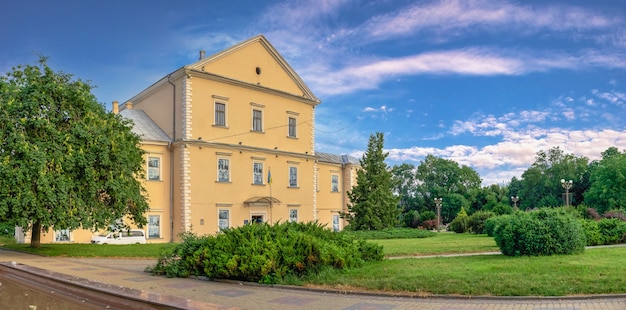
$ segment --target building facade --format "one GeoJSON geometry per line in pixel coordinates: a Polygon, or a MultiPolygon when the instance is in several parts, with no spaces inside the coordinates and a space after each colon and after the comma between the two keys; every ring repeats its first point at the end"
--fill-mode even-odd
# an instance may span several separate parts
{"type": "MultiPolygon", "coordinates": [[[[164,242],[177,241],[179,233],[214,234],[224,228],[240,226],[252,222],[318,221],[335,230],[341,230],[345,224],[338,214],[347,210],[347,192],[355,183],[359,161],[352,157],[315,152],[315,109],[320,101],[265,37],[259,35],[208,57],[202,52],[198,61],[168,74],[123,104],[113,103],[113,113],[118,113],[134,122],[134,131],[142,137],[142,147],[146,152],[146,179],[144,184],[147,190],[150,210],[146,215],[149,223],[145,229],[149,242],[164,242]]],[[[66,241],[73,242],[88,242],[92,232],[73,231],[66,241]]],[[[57,242],[57,231],[42,235],[42,242],[57,242]]]]}

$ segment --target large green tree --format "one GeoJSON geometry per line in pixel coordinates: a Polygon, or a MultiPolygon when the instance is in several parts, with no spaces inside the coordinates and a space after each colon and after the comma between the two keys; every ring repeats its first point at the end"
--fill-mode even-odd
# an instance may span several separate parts
{"type": "Polygon", "coordinates": [[[522,210],[530,208],[551,207],[559,206],[564,204],[562,197],[565,191],[560,183],[560,179],[573,180],[573,185],[569,192],[574,197],[570,203],[577,206],[582,200],[582,194],[586,189],[585,175],[588,168],[588,159],[585,157],[578,157],[572,154],[566,154],[559,147],[555,147],[547,151],[540,150],[537,154],[535,160],[531,167],[524,172],[521,180],[522,186],[519,192],[520,201],[519,205],[522,210]]]}
{"type": "MultiPolygon", "coordinates": [[[[471,168],[465,165],[461,166],[456,162],[452,160],[435,157],[434,155],[427,155],[416,169],[416,178],[419,185],[416,190],[416,196],[421,198],[428,210],[435,210],[434,198],[443,198],[446,205],[447,197],[453,194],[457,194],[464,197],[469,196],[471,191],[480,189],[482,180],[477,172],[471,168]]],[[[454,198],[450,198],[451,203],[450,208],[444,206],[448,215],[443,217],[444,221],[448,221],[452,217],[459,212],[461,206],[459,203],[465,203],[467,208],[469,203],[467,199],[460,200],[456,195],[454,198]]]]}
{"type": "Polygon", "coordinates": [[[612,209],[626,209],[626,151],[620,153],[617,148],[611,147],[602,153],[602,160],[595,162],[591,165],[590,180],[591,186],[584,195],[584,202],[589,206],[594,208],[601,214],[612,209]]]}
{"type": "Polygon", "coordinates": [[[140,179],[143,174],[143,152],[138,146],[141,139],[131,131],[132,124],[119,116],[107,112],[91,93],[92,86],[80,80],[73,80],[72,75],[54,71],[48,66],[46,57],[40,57],[38,64],[19,66],[0,78],[0,218],[18,226],[32,229],[31,247],[39,247],[41,230],[83,228],[93,230],[107,228],[126,216],[140,227],[147,223],[144,214],[148,207],[140,179]]]}
{"type": "Polygon", "coordinates": [[[384,135],[379,132],[370,136],[367,150],[360,161],[361,168],[357,172],[357,184],[348,194],[350,202],[348,206],[348,213],[343,214],[344,218],[347,218],[352,229],[357,230],[379,230],[394,227],[398,222],[398,218],[400,211],[398,208],[399,197],[395,196],[392,189],[393,183],[391,170],[385,162],[388,153],[383,152],[384,140],[384,135]]]}

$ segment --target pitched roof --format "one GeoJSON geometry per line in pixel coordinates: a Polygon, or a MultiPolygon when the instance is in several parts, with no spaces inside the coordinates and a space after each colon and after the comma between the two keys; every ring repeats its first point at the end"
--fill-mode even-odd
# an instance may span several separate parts
{"type": "Polygon", "coordinates": [[[171,141],[170,137],[142,110],[133,110],[125,109],[121,111],[118,114],[125,118],[131,120],[134,124],[132,131],[140,136],[142,141],[167,142],[171,141]]]}
{"type": "Polygon", "coordinates": [[[258,35],[249,39],[239,43],[231,47],[201,59],[194,63],[185,66],[184,68],[198,70],[202,70],[202,67],[208,64],[253,44],[260,43],[265,49],[275,60],[295,83],[302,92],[303,96],[318,103],[321,102],[313,93],[296,72],[279,53],[275,47],[262,35],[258,35]]]}
{"type": "Polygon", "coordinates": [[[356,165],[360,164],[359,160],[356,158],[349,155],[338,155],[329,153],[317,152],[315,154],[319,161],[323,162],[341,164],[354,164],[356,165]]]}

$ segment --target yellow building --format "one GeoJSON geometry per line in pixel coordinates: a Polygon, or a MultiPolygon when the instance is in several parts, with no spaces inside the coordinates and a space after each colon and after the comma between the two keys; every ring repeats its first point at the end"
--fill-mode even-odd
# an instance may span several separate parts
{"type": "MultiPolygon", "coordinates": [[[[358,161],[351,156],[315,153],[315,109],[320,101],[265,37],[260,35],[206,58],[201,51],[199,61],[178,69],[162,78],[121,105],[113,102],[113,111],[135,122],[134,131],[142,136],[142,147],[146,152],[146,187],[151,210],[146,215],[149,221],[146,233],[149,242],[166,242],[178,240],[178,234],[191,231],[197,234],[215,234],[222,228],[240,226],[250,222],[318,221],[335,230],[341,230],[345,224],[338,212],[346,211],[347,193],[355,184],[358,161]]],[[[72,242],[88,242],[87,233],[74,231],[69,238],[72,242]]],[[[42,236],[42,242],[55,241],[55,232],[42,236]]]]}

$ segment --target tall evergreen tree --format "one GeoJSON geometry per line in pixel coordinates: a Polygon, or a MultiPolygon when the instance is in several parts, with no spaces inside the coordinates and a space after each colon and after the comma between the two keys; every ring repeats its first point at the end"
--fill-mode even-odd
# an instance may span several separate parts
{"type": "Polygon", "coordinates": [[[146,224],[144,213],[149,209],[140,180],[143,174],[143,152],[138,146],[141,139],[131,131],[132,124],[118,115],[107,113],[91,93],[91,86],[79,80],[72,80],[72,76],[49,68],[45,57],[41,57],[38,65],[19,66],[0,78],[0,219],[24,228],[32,228],[31,247],[39,247],[41,232],[53,227],[57,229],[72,229],[82,228],[95,230],[108,227],[126,216],[140,226],[146,224]]]}
{"type": "Polygon", "coordinates": [[[361,168],[357,173],[357,184],[348,194],[350,202],[348,206],[348,213],[342,215],[347,218],[352,229],[357,230],[379,230],[393,227],[397,224],[400,211],[398,208],[399,197],[394,196],[392,186],[393,188],[392,174],[390,169],[384,161],[389,154],[383,152],[384,138],[382,133],[378,132],[374,135],[370,136],[367,150],[360,161],[361,168]]]}

